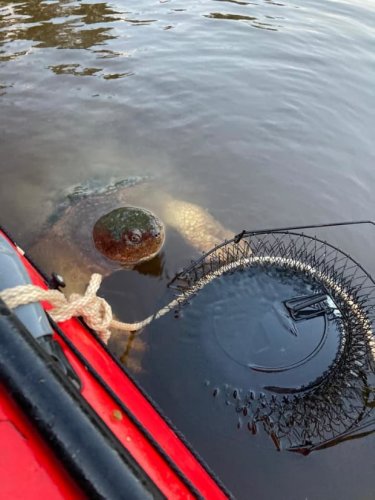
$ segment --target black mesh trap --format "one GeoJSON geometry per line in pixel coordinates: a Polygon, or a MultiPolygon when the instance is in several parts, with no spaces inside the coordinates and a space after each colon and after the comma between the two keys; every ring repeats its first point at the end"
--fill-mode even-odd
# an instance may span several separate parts
{"type": "Polygon", "coordinates": [[[242,232],[232,240],[218,246],[177,275],[170,285],[176,292],[179,304],[178,309],[183,314],[187,305],[201,308],[196,327],[210,333],[206,353],[213,349],[221,353],[220,369],[228,383],[209,386],[210,397],[222,396],[227,406],[232,407],[252,434],[263,428],[272,439],[277,449],[286,449],[306,453],[372,432],[375,428],[375,382],[373,361],[375,354],[374,329],[375,283],[363,267],[343,251],[317,238],[293,231],[242,232]]]}

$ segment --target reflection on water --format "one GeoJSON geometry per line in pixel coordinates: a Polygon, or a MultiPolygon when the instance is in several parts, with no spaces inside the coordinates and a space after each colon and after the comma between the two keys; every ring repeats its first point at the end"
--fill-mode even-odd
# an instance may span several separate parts
{"type": "MultiPolygon", "coordinates": [[[[258,17],[249,15],[245,15],[245,12],[251,12],[252,6],[256,6],[260,4],[253,2],[248,2],[237,0],[212,0],[215,2],[234,4],[241,6],[250,6],[250,8],[243,11],[243,13],[225,12],[212,12],[205,17],[218,20],[238,21],[247,23],[251,26],[257,28],[272,31],[277,31],[282,28],[280,21],[283,18],[279,16],[269,15],[266,10],[261,17],[258,17]]],[[[278,3],[271,0],[264,0],[264,3],[281,7],[285,4],[278,3]]]]}
{"type": "MultiPolygon", "coordinates": [[[[133,12],[124,11],[104,2],[98,3],[82,3],[67,1],[51,2],[44,0],[33,0],[26,2],[18,2],[12,3],[2,0],[0,4],[0,45],[2,49],[0,53],[0,61],[9,61],[29,54],[32,48],[78,49],[91,50],[95,53],[101,52],[92,48],[101,45],[106,45],[112,40],[117,38],[116,27],[120,22],[126,25],[145,26],[157,22],[157,19],[146,19],[140,14],[140,19],[136,18],[133,12]],[[22,50],[17,49],[22,45],[28,46],[22,50]]],[[[275,18],[265,13],[263,19],[254,16],[237,13],[214,12],[209,14],[204,14],[204,17],[221,20],[233,20],[249,22],[253,27],[271,30],[277,30],[276,26],[263,20],[270,20],[275,18]]],[[[92,68],[85,68],[81,71],[71,72],[64,71],[59,74],[72,74],[76,76],[87,76],[96,74],[101,70],[92,68]]],[[[240,7],[256,6],[257,3],[234,0],[212,0],[218,2],[235,4],[240,7]]],[[[127,55],[115,51],[105,50],[106,57],[117,57],[127,55]]],[[[265,3],[280,6],[284,5],[268,0],[264,0],[265,3]]],[[[54,72],[59,73],[59,66],[49,66],[54,72]]],[[[162,27],[164,31],[174,28],[173,24],[162,27]]],[[[186,9],[173,9],[174,12],[182,12],[186,9]]],[[[128,74],[121,75],[117,74],[117,78],[128,74]]]]}
{"type": "MultiPolygon", "coordinates": [[[[223,226],[239,233],[243,228],[272,227],[347,219],[372,218],[375,180],[375,125],[374,121],[375,57],[373,47],[375,19],[373,4],[370,0],[209,0],[141,0],[135,1],[55,0],[0,1],[0,112],[1,218],[25,249],[40,235],[41,228],[73,185],[84,185],[94,177],[103,185],[134,176],[152,175],[158,181],[150,187],[151,193],[164,192],[209,211],[223,226]]],[[[204,416],[204,427],[192,409],[187,418],[198,438],[194,444],[219,458],[221,470],[234,472],[236,492],[254,492],[255,498],[341,498],[373,498],[373,485],[373,441],[371,436],[349,441],[306,458],[280,454],[237,437],[238,453],[230,458],[213,448],[219,441],[225,450],[233,436],[226,428],[220,398],[214,398],[215,411],[204,416]],[[237,477],[251,446],[251,473],[237,477]],[[207,444],[206,421],[216,438],[207,444]]],[[[154,311],[176,269],[197,255],[176,231],[168,231],[164,258],[154,267],[131,272],[121,270],[104,279],[103,291],[116,306],[115,314],[124,321],[141,319],[154,311]]],[[[324,236],[357,257],[373,273],[374,234],[354,230],[344,235],[330,232],[324,236]]],[[[147,334],[140,339],[118,338],[116,354],[130,367],[133,358],[155,385],[147,360],[152,338],[144,350],[147,334]]],[[[165,383],[175,387],[183,363],[192,386],[203,382],[188,372],[189,360],[177,363],[166,340],[165,355],[172,364],[165,383]]],[[[188,407],[194,409],[196,394],[185,394],[188,407]]],[[[146,204],[150,194],[146,191],[136,199],[138,205],[146,204]]],[[[48,257],[51,268],[55,262],[53,251],[48,257]]]]}
{"type": "Polygon", "coordinates": [[[232,3],[240,5],[248,5],[252,2],[247,2],[236,0],[215,0],[213,1],[220,2],[225,2],[232,3]]]}
{"type": "MultiPolygon", "coordinates": [[[[113,27],[91,27],[92,24],[113,23],[122,19],[121,14],[110,7],[105,3],[90,4],[92,3],[75,4],[69,1],[55,2],[47,2],[40,0],[33,0],[28,2],[16,3],[9,5],[5,2],[0,3],[0,46],[4,46],[0,53],[0,61],[8,61],[28,54],[32,48],[85,49],[89,49],[95,46],[104,44],[115,37],[111,33],[113,27]],[[18,46],[23,42],[33,42],[24,50],[12,50],[13,44],[18,46]]],[[[93,75],[101,69],[86,68],[81,71],[72,72],[68,74],[81,75],[93,75]]],[[[50,68],[58,74],[58,65],[50,68]]],[[[69,66],[79,66],[73,64],[69,66]]]]}
{"type": "Polygon", "coordinates": [[[69,74],[77,76],[89,76],[93,75],[98,72],[101,71],[100,68],[85,68],[79,69],[82,67],[78,64],[60,64],[62,65],[50,66],[50,68],[54,73],[59,74],[69,74]]]}
{"type": "Polygon", "coordinates": [[[5,89],[10,87],[13,85],[8,85],[0,84],[0,96],[3,95],[5,95],[6,92],[5,89]]]}
{"type": "Polygon", "coordinates": [[[51,3],[40,0],[17,4],[13,4],[9,9],[7,15],[7,7],[3,8],[2,28],[7,28],[3,32],[2,42],[9,43],[16,40],[25,40],[36,42],[35,46],[40,48],[47,47],[78,49],[87,49],[112,38],[108,33],[112,29],[110,27],[82,29],[82,23],[87,25],[97,23],[113,22],[119,19],[113,16],[117,13],[104,3],[96,4],[84,4],[76,6],[72,6],[71,2],[57,2],[51,3]]]}
{"type": "Polygon", "coordinates": [[[278,31],[271,24],[258,21],[256,17],[247,16],[243,15],[231,14],[225,14],[216,12],[208,15],[206,17],[214,19],[222,20],[243,21],[249,21],[252,26],[257,28],[270,30],[273,31],[278,31]]]}
{"type": "MultiPolygon", "coordinates": [[[[49,66],[49,67],[55,74],[60,75],[91,76],[102,71],[100,68],[84,68],[79,64],[59,64],[61,65],[49,66]]],[[[121,78],[127,76],[131,76],[135,73],[127,72],[129,73],[120,73],[106,74],[102,76],[106,80],[116,79],[121,78]]],[[[109,57],[116,57],[112,54],[110,55],[105,55],[101,56],[102,58],[109,57]]]]}
{"type": "MultiPolygon", "coordinates": [[[[118,22],[145,25],[150,24],[153,20],[146,20],[128,19],[125,12],[117,11],[105,3],[81,3],[75,4],[70,1],[54,2],[48,2],[41,0],[36,0],[28,2],[5,5],[0,8],[0,48],[0,61],[10,61],[29,54],[36,48],[78,49],[89,50],[99,59],[105,59],[119,57],[129,57],[129,52],[95,48],[105,45],[116,37],[112,26],[118,22]],[[27,48],[23,50],[16,49],[22,44],[28,44],[27,48]],[[100,25],[96,27],[92,25],[100,25]]],[[[111,80],[133,75],[133,72],[111,73],[103,73],[104,67],[84,67],[78,63],[62,64],[47,66],[56,74],[80,76],[91,76],[99,74],[106,80],[111,80]]]]}

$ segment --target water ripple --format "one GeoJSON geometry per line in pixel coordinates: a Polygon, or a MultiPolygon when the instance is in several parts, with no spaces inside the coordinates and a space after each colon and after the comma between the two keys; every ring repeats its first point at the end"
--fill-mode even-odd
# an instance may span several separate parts
{"type": "MultiPolygon", "coordinates": [[[[213,19],[223,20],[238,21],[242,21],[249,22],[254,28],[264,29],[272,31],[277,31],[277,28],[272,25],[272,24],[259,21],[256,17],[246,16],[247,15],[229,14],[230,13],[225,14],[216,12],[214,12],[204,16],[213,19]]],[[[268,16],[268,19],[274,19],[270,16],[268,16]]]]}

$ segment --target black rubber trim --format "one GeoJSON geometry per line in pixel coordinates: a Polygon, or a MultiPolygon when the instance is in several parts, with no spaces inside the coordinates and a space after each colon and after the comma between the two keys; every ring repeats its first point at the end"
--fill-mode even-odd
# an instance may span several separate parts
{"type": "Polygon", "coordinates": [[[160,491],[80,394],[62,375],[56,367],[54,362],[49,358],[20,321],[0,299],[0,381],[44,439],[73,478],[90,499],[128,499],[165,498],[160,491]]]}
{"type": "Polygon", "coordinates": [[[55,361],[56,365],[64,377],[80,392],[82,388],[82,382],[66,357],[59,343],[54,339],[52,334],[48,334],[37,338],[37,341],[44,351],[47,354],[55,361]]]}
{"type": "MultiPolygon", "coordinates": [[[[113,390],[103,379],[55,322],[47,315],[50,321],[51,325],[55,331],[62,339],[73,353],[81,362],[87,370],[116,402],[116,403],[138,429],[154,447],[180,479],[191,491],[197,499],[203,499],[201,494],[179,468],[175,464],[164,450],[144,426],[139,421],[135,416],[124,404],[113,390]]],[[[185,436],[181,433],[164,413],[154,400],[150,397],[122,364],[117,360],[98,336],[80,317],[79,320],[85,329],[89,330],[101,347],[117,366],[121,369],[137,388],[142,395],[151,405],[154,409],[173,431],[184,445],[192,454],[197,461],[205,470],[210,477],[214,480],[225,496],[231,499],[235,498],[232,494],[217,476],[209,467],[187,440],[185,436]]]]}

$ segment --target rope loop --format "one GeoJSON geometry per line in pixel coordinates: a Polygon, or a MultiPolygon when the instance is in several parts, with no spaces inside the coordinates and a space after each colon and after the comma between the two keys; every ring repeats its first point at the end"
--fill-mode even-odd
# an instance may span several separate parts
{"type": "Polygon", "coordinates": [[[57,322],[62,322],[78,316],[83,318],[89,327],[96,331],[102,340],[107,343],[111,333],[110,328],[115,328],[127,332],[132,332],[141,329],[153,319],[153,316],[139,323],[125,323],[114,320],[111,307],[103,298],[96,296],[102,281],[102,276],[96,273],[91,276],[89,284],[84,295],[73,293],[67,298],[63,293],[58,290],[46,290],[32,284],[22,285],[7,289],[0,292],[0,297],[11,310],[19,306],[41,301],[47,301],[52,307],[49,313],[53,320],[57,322]]]}

